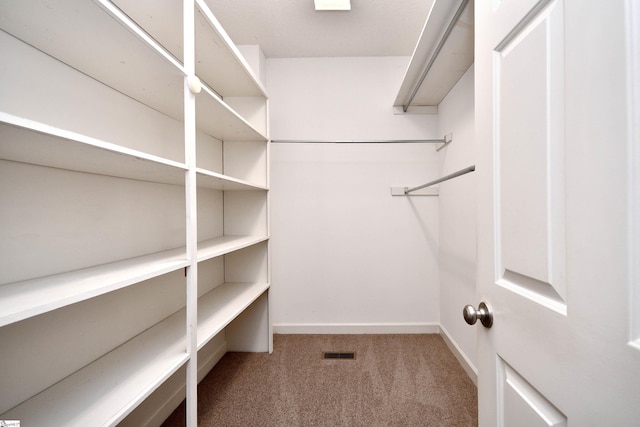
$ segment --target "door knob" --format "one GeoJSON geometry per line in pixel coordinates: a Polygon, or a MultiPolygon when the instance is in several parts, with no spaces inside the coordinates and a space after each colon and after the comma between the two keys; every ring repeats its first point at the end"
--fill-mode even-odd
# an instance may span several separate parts
{"type": "Polygon", "coordinates": [[[470,325],[474,325],[478,319],[486,328],[491,328],[493,321],[493,316],[492,312],[485,302],[481,302],[477,310],[471,305],[466,305],[463,310],[463,316],[466,322],[470,325]]]}

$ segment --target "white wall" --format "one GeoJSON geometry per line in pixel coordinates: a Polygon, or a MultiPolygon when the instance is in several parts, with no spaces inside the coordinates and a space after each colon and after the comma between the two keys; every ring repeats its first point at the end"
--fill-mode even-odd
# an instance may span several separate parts
{"type": "MultiPolygon", "coordinates": [[[[271,149],[271,198],[272,264],[271,317],[275,332],[435,332],[439,317],[438,234],[438,200],[433,197],[390,197],[390,187],[421,184],[438,176],[439,168],[434,146],[427,144],[295,144],[273,143],[271,149]]],[[[275,140],[362,139],[378,140],[438,137],[437,116],[393,115],[392,104],[409,58],[389,58],[337,58],[267,59],[267,87],[270,98],[271,139],[275,140]]]]}
{"type": "MultiPolygon", "coordinates": [[[[444,334],[462,355],[464,366],[473,379],[476,375],[476,337],[477,327],[471,327],[464,322],[461,309],[467,304],[477,305],[475,288],[476,260],[476,184],[475,173],[470,173],[446,182],[439,185],[440,248],[439,253],[440,277],[440,322],[444,334]]],[[[475,164],[474,119],[474,74],[472,66],[449,93],[439,106],[439,128],[441,134],[453,132],[453,141],[440,151],[443,176],[449,174],[471,165],[475,164]]]]}
{"type": "Polygon", "coordinates": [[[390,139],[437,138],[437,116],[413,115],[394,115],[392,106],[409,60],[405,57],[360,57],[356,58],[339,58],[267,59],[267,88],[270,100],[271,139],[368,139],[381,140],[390,139]]]}
{"type": "Polygon", "coordinates": [[[236,47],[246,61],[250,68],[254,73],[254,74],[263,85],[266,85],[266,58],[263,51],[259,45],[237,45],[236,47]]]}

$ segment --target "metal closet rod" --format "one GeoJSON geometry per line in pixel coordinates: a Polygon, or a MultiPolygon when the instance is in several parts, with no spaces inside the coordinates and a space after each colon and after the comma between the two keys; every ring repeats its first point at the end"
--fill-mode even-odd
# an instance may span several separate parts
{"type": "Polygon", "coordinates": [[[406,113],[423,82],[438,56],[440,52],[454,28],[459,18],[466,6],[469,0],[463,0],[449,24],[445,32],[439,42],[427,65],[412,92],[407,102],[403,106],[403,111],[406,113]]]}
{"type": "Polygon", "coordinates": [[[405,188],[404,194],[408,194],[411,192],[424,188],[437,184],[441,182],[449,180],[468,173],[475,171],[475,164],[464,169],[458,171],[446,176],[416,187],[410,188],[405,188]]]}
{"type": "Polygon", "coordinates": [[[387,140],[272,140],[271,143],[442,143],[446,142],[446,138],[440,139],[409,139],[387,140]]]}

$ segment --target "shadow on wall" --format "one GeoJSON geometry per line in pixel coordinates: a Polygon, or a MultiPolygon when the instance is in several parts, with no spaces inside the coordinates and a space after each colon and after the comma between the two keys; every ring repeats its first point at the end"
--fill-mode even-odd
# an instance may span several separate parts
{"type": "MultiPolygon", "coordinates": [[[[420,232],[424,237],[432,253],[438,253],[439,247],[438,242],[438,238],[433,236],[430,232],[425,219],[420,213],[419,209],[414,202],[411,197],[406,197],[407,200],[416,219],[416,222],[420,230],[420,232]]],[[[430,195],[425,197],[431,197],[430,195]]]]}

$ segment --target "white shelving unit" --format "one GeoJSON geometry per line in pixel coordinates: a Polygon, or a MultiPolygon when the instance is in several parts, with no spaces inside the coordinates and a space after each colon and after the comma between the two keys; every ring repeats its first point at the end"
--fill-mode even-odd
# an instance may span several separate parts
{"type": "Polygon", "coordinates": [[[0,398],[0,419],[20,419],[24,425],[158,425],[186,395],[188,425],[196,426],[196,382],[227,350],[271,352],[272,340],[268,316],[269,272],[268,162],[267,97],[263,86],[203,0],[158,2],[126,0],[29,0],[0,3],[0,51],[5,65],[0,69],[0,253],[0,341],[0,373],[5,391],[0,398]],[[191,94],[185,80],[195,71],[203,86],[201,93],[191,94]]]}

